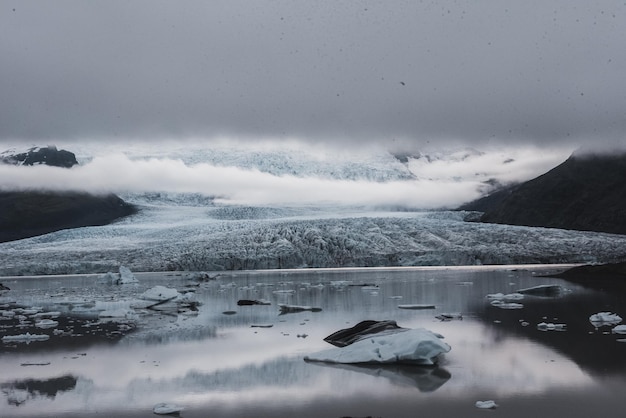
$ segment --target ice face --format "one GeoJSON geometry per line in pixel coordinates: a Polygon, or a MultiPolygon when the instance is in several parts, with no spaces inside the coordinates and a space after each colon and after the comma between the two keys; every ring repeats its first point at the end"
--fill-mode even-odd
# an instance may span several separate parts
{"type": "Polygon", "coordinates": [[[251,213],[248,207],[229,207],[230,216],[224,220],[222,207],[193,206],[154,205],[143,207],[140,213],[110,225],[60,231],[42,236],[0,244],[0,275],[99,273],[117,270],[121,264],[135,271],[158,271],[169,270],[210,271],[252,269],[322,267],[448,265],[560,263],[607,262],[619,259],[626,244],[626,236],[599,233],[463,222],[465,213],[444,211],[428,212],[399,212],[377,211],[355,208],[283,208],[278,218],[275,208],[256,208],[251,219],[245,216],[251,213]],[[216,210],[220,216],[212,217],[216,210]]]}

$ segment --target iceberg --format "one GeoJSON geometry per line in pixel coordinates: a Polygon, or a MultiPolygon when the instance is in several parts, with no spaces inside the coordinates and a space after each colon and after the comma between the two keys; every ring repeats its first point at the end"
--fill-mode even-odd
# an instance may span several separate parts
{"type": "Polygon", "coordinates": [[[431,366],[436,365],[440,355],[450,351],[451,347],[441,340],[441,336],[423,328],[415,329],[399,329],[394,333],[375,334],[369,337],[364,338],[344,347],[328,349],[306,356],[304,361],[345,364],[409,364],[431,366]]]}
{"type": "Polygon", "coordinates": [[[152,288],[147,290],[139,296],[139,298],[145,300],[158,302],[162,302],[174,299],[182,295],[175,289],[166,287],[161,285],[157,285],[152,288]]]}
{"type": "Polygon", "coordinates": [[[36,328],[45,329],[57,327],[59,324],[59,322],[51,319],[43,319],[35,323],[36,328]]]}
{"type": "Polygon", "coordinates": [[[598,327],[616,325],[622,322],[622,318],[618,315],[614,313],[610,312],[601,312],[594,314],[589,317],[589,321],[597,328],[598,327]]]}
{"type": "Polygon", "coordinates": [[[6,336],[2,337],[2,341],[6,343],[9,342],[20,342],[29,343],[32,341],[44,341],[48,340],[51,336],[44,334],[32,334],[28,333],[23,334],[6,336]]]}
{"type": "Polygon", "coordinates": [[[489,400],[485,401],[476,401],[475,406],[480,409],[494,409],[498,406],[497,405],[494,400],[489,400]]]}
{"type": "Polygon", "coordinates": [[[617,325],[612,329],[612,333],[615,334],[626,334],[626,325],[617,325]]]}
{"type": "Polygon", "coordinates": [[[537,329],[540,331],[566,331],[567,329],[567,325],[565,324],[558,324],[542,322],[538,324],[537,325],[537,329]]]}
{"type": "Polygon", "coordinates": [[[185,407],[170,403],[158,403],[153,408],[153,413],[159,415],[168,415],[177,414],[183,411],[185,407]]]}

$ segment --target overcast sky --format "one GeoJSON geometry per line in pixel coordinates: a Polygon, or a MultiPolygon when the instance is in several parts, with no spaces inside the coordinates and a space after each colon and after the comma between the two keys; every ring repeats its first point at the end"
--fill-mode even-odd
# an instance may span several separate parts
{"type": "Polygon", "coordinates": [[[479,146],[529,143],[573,147],[583,144],[621,143],[626,131],[626,2],[622,1],[557,0],[553,1],[339,1],[116,1],[96,2],[74,1],[34,2],[0,0],[0,142],[39,144],[63,140],[129,141],[191,138],[207,140],[218,138],[324,141],[350,145],[365,142],[419,146],[455,143],[479,146]]]}

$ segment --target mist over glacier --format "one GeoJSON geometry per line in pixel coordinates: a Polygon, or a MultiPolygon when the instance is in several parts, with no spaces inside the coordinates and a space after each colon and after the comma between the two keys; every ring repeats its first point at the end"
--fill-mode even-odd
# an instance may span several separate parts
{"type": "Polygon", "coordinates": [[[382,149],[343,150],[308,147],[236,147],[232,146],[194,147],[180,144],[171,147],[149,148],[77,148],[80,165],[68,170],[45,166],[29,167],[0,166],[2,187],[9,188],[16,182],[23,188],[74,188],[93,192],[114,190],[140,211],[111,225],[63,230],[46,235],[0,244],[0,275],[103,273],[125,265],[136,271],[266,269],[284,268],[453,265],[601,262],[621,260],[626,237],[599,233],[474,223],[463,220],[471,213],[446,210],[488,191],[494,183],[504,184],[537,176],[565,157],[563,150],[540,154],[524,148],[484,152],[469,148],[426,153],[394,154],[382,149]]]}
{"type": "Polygon", "coordinates": [[[481,196],[496,182],[502,184],[527,180],[548,170],[566,158],[569,151],[564,148],[538,151],[531,146],[481,151],[472,148],[394,153],[383,147],[366,146],[358,149],[313,145],[295,141],[287,145],[279,142],[239,143],[230,140],[225,143],[164,143],[156,147],[136,143],[125,147],[117,145],[69,144],[65,147],[75,152],[80,165],[68,170],[43,165],[32,167],[0,165],[0,188],[75,190],[99,193],[110,192],[129,195],[147,192],[190,193],[213,197],[218,202],[227,204],[308,206],[312,205],[390,207],[417,209],[453,208],[481,196]]]}

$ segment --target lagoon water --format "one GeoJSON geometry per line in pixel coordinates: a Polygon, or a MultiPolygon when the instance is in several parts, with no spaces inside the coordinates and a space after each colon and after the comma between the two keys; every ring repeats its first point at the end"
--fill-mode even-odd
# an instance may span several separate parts
{"type": "Polygon", "coordinates": [[[216,279],[197,284],[182,273],[138,273],[139,285],[117,286],[100,282],[96,276],[69,276],[2,278],[2,283],[12,289],[0,297],[0,336],[34,333],[51,335],[47,341],[3,342],[0,346],[0,417],[150,417],[155,404],[166,402],[184,406],[181,417],[435,417],[482,416],[490,412],[475,407],[476,401],[493,400],[498,406],[494,412],[500,417],[551,416],[588,417],[621,417],[626,403],[626,336],[611,333],[611,326],[597,327],[589,322],[589,316],[598,312],[614,312],[626,318],[626,295],[585,288],[544,274],[562,270],[562,266],[505,266],[497,267],[362,269],[236,272],[221,273],[216,279]],[[403,328],[423,327],[443,335],[453,350],[441,357],[438,367],[330,365],[303,361],[307,354],[332,347],[322,339],[335,331],[367,319],[394,320],[403,328]],[[146,289],[159,284],[180,290],[192,288],[201,304],[196,313],[158,312],[139,309],[130,320],[98,320],[98,310],[120,308],[146,289]],[[516,310],[493,306],[485,296],[544,284],[559,284],[568,290],[557,297],[524,296],[516,310]],[[35,307],[58,312],[58,327],[38,330],[28,318],[18,321],[19,309],[35,307]],[[280,313],[279,304],[302,305],[321,308],[319,312],[280,313]],[[536,327],[540,322],[566,324],[567,331],[542,331],[536,327]],[[398,309],[401,304],[433,304],[435,309],[398,309]],[[269,305],[237,306],[240,299],[269,301],[269,305]],[[463,316],[445,322],[435,317],[442,313],[459,313],[463,316]]]}

